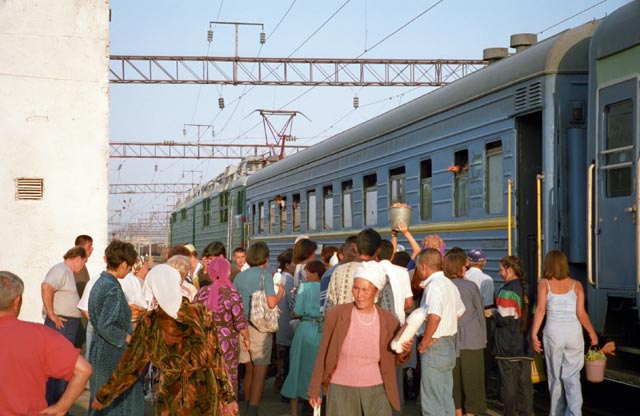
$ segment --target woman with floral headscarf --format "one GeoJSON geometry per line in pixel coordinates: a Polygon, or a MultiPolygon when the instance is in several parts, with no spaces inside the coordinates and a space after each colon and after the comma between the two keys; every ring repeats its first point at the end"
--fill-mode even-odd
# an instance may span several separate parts
{"type": "Polygon", "coordinates": [[[239,332],[243,335],[244,342],[243,349],[249,350],[249,338],[248,323],[244,313],[244,306],[240,296],[230,279],[231,264],[223,257],[215,257],[208,263],[208,275],[204,275],[205,279],[200,280],[200,289],[194,298],[194,303],[202,303],[213,313],[214,321],[216,325],[218,340],[223,353],[225,365],[237,397],[238,389],[238,380],[239,332]]]}
{"type": "Polygon", "coordinates": [[[181,277],[177,270],[166,264],[160,264],[151,270],[146,279],[146,287],[157,303],[157,307],[145,314],[134,331],[130,344],[108,382],[98,391],[92,404],[93,409],[102,410],[137,380],[149,361],[160,370],[160,379],[155,414],[229,416],[238,414],[238,408],[233,389],[225,369],[212,315],[203,305],[193,304],[182,296],[180,287],[181,277]]]}

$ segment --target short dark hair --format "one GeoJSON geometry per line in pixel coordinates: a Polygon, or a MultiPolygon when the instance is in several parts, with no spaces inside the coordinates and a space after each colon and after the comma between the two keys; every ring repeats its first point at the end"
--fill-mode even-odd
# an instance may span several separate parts
{"type": "Polygon", "coordinates": [[[321,251],[321,257],[323,262],[328,263],[329,263],[330,260],[332,256],[340,250],[338,247],[329,245],[330,246],[324,246],[321,251]]]}
{"type": "Polygon", "coordinates": [[[93,242],[93,240],[91,236],[87,235],[78,235],[75,240],[74,245],[76,246],[80,246],[84,245],[88,242],[94,243],[93,242]]]}
{"type": "Polygon", "coordinates": [[[170,247],[167,258],[171,258],[177,255],[182,255],[188,257],[192,255],[188,248],[181,244],[170,247]]]}
{"type": "Polygon", "coordinates": [[[279,265],[278,266],[281,270],[285,270],[287,264],[292,264],[293,250],[292,248],[289,248],[285,250],[278,256],[277,260],[279,265]]]}
{"type": "Polygon", "coordinates": [[[317,243],[309,239],[305,238],[295,243],[293,250],[293,262],[297,264],[302,262],[312,256],[315,252],[317,248],[317,243]]]}
{"type": "Polygon", "coordinates": [[[215,241],[208,244],[203,250],[202,257],[214,257],[221,256],[226,258],[226,249],[223,243],[215,241]]]}
{"type": "Polygon", "coordinates": [[[263,242],[259,241],[254,243],[249,246],[247,253],[247,263],[252,267],[261,266],[267,263],[269,258],[269,249],[267,245],[263,242]]]}
{"type": "Polygon", "coordinates": [[[64,260],[76,258],[77,257],[86,258],[87,256],[86,250],[81,246],[75,246],[67,251],[63,256],[64,260]]]}
{"type": "Polygon", "coordinates": [[[239,252],[246,253],[246,250],[242,247],[236,247],[233,252],[234,254],[239,252]]]}
{"type": "Polygon", "coordinates": [[[136,263],[138,255],[131,243],[116,239],[111,241],[105,250],[105,255],[108,269],[113,270],[117,269],[119,265],[123,262],[132,267],[136,263]]]}
{"type": "Polygon", "coordinates": [[[392,264],[402,267],[406,268],[410,261],[411,261],[411,257],[408,252],[404,251],[400,251],[395,253],[393,257],[392,264]]]}
{"type": "Polygon", "coordinates": [[[320,278],[322,277],[326,270],[326,268],[322,262],[320,261],[315,260],[308,263],[305,268],[306,268],[307,272],[317,273],[320,278]]]}
{"type": "Polygon", "coordinates": [[[356,244],[359,255],[360,254],[368,256],[373,256],[376,252],[380,246],[382,240],[380,234],[372,228],[367,228],[358,233],[356,237],[356,244]]]}
{"type": "Polygon", "coordinates": [[[390,240],[383,239],[381,242],[380,251],[378,254],[379,259],[382,260],[389,260],[393,257],[394,253],[394,249],[393,245],[390,240]]]}
{"type": "Polygon", "coordinates": [[[415,260],[416,265],[426,264],[431,268],[437,270],[442,270],[442,256],[439,250],[434,248],[426,248],[421,251],[417,256],[415,260]]]}

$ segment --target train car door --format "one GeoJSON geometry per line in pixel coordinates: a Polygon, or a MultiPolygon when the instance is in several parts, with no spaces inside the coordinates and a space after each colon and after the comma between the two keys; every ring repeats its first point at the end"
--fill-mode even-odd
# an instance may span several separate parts
{"type": "Polygon", "coordinates": [[[531,114],[518,117],[516,121],[517,135],[517,206],[517,220],[518,254],[525,268],[525,274],[528,279],[529,287],[535,290],[537,282],[537,226],[536,176],[542,173],[542,112],[536,112],[531,114]]]}
{"type": "Polygon", "coordinates": [[[597,286],[604,289],[618,289],[635,290],[636,279],[629,279],[630,275],[636,276],[637,271],[638,193],[638,155],[637,151],[639,142],[637,122],[638,107],[637,109],[638,80],[635,78],[600,89],[598,96],[598,110],[597,165],[595,226],[597,286]]]}

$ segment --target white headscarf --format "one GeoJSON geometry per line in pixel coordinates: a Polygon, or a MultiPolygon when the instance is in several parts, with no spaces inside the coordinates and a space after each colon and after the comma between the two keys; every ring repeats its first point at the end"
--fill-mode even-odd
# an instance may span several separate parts
{"type": "Polygon", "coordinates": [[[180,283],[181,277],[178,271],[169,265],[161,264],[152,268],[145,280],[144,294],[148,307],[152,304],[154,298],[158,304],[167,314],[176,319],[178,311],[182,301],[182,296],[180,283]]]}
{"type": "Polygon", "coordinates": [[[384,269],[378,262],[374,261],[368,261],[360,264],[359,268],[356,271],[354,277],[357,278],[362,278],[369,281],[379,290],[383,288],[386,282],[386,274],[384,269]]]}

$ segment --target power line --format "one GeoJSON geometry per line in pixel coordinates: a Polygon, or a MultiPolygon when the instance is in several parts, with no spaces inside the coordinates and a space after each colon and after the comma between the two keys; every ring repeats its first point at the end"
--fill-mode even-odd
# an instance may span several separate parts
{"type": "Polygon", "coordinates": [[[538,31],[538,35],[539,35],[549,30],[578,16],[586,12],[587,11],[592,9],[608,1],[609,0],[603,0],[599,2],[575,14],[553,25],[546,28],[539,32],[538,31]]]}

